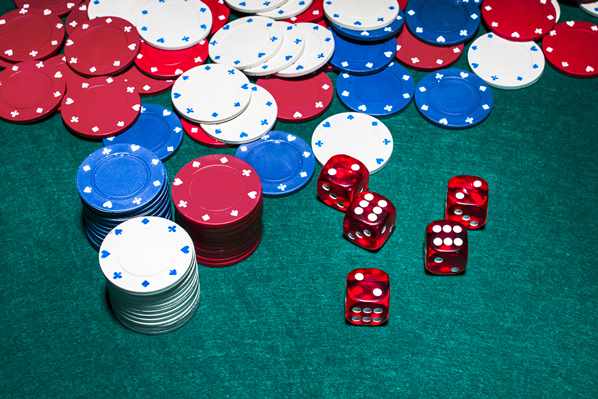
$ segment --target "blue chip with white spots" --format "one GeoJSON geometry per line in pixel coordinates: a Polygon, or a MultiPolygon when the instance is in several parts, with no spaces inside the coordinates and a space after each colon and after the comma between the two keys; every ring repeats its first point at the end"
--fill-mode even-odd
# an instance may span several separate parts
{"type": "Polygon", "coordinates": [[[345,38],[333,31],[335,50],[330,62],[333,66],[341,71],[356,74],[369,74],[374,73],[383,69],[394,59],[396,50],[396,40],[394,37],[381,42],[373,42],[369,43],[363,42],[359,42],[345,38]]]}
{"type": "Polygon", "coordinates": [[[348,29],[338,25],[331,23],[332,28],[341,35],[349,39],[362,42],[380,41],[388,39],[392,37],[396,37],[404,26],[404,18],[400,13],[391,24],[382,28],[371,30],[358,30],[348,29]]]}

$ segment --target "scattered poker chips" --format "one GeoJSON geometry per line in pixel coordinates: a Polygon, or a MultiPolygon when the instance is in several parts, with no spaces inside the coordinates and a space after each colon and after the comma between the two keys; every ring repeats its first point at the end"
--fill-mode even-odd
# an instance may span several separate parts
{"type": "Polygon", "coordinates": [[[158,334],[170,332],[184,325],[194,314],[199,303],[200,293],[200,282],[193,243],[188,233],[180,226],[168,219],[157,217],[136,217],[121,223],[108,234],[103,242],[99,252],[99,264],[107,283],[107,290],[111,308],[116,318],[126,327],[137,332],[147,334],[158,334]]]}
{"type": "Polygon", "coordinates": [[[189,48],[181,50],[164,50],[152,47],[144,42],[141,43],[139,52],[136,57],[135,62],[136,66],[146,74],[161,79],[175,78],[195,66],[202,65],[208,57],[208,45],[207,41],[203,41],[189,48]]]}
{"type": "Polygon", "coordinates": [[[326,15],[331,22],[337,25],[348,29],[359,30],[372,30],[386,27],[392,23],[396,18],[399,12],[399,5],[397,0],[370,0],[366,1],[360,0],[324,0],[324,10],[326,15]]]}
{"type": "Polygon", "coordinates": [[[594,23],[583,21],[568,21],[560,23],[544,37],[542,44],[546,60],[558,70],[568,75],[579,77],[594,77],[598,76],[598,25],[594,23]]]}
{"type": "Polygon", "coordinates": [[[249,144],[239,146],[235,153],[236,156],[254,167],[260,178],[264,195],[273,196],[288,195],[301,189],[309,182],[315,170],[315,159],[311,151],[309,144],[299,137],[283,131],[273,131],[259,139],[249,144]]]}
{"type": "Polygon", "coordinates": [[[185,119],[181,119],[182,126],[187,135],[195,141],[206,146],[213,147],[226,147],[229,145],[208,135],[199,124],[194,123],[185,119]]]}
{"type": "Polygon", "coordinates": [[[135,88],[140,95],[147,95],[160,93],[170,89],[174,83],[174,81],[169,79],[156,79],[140,71],[137,67],[133,65],[127,70],[118,76],[118,78],[123,80],[126,84],[135,88]]]}
{"type": "Polygon", "coordinates": [[[405,65],[415,69],[428,70],[433,70],[446,67],[457,61],[463,52],[464,44],[459,44],[452,46],[438,46],[424,42],[415,37],[408,29],[403,29],[397,39],[396,54],[397,59],[405,65]]]}
{"type": "Polygon", "coordinates": [[[269,17],[277,20],[281,20],[290,18],[298,15],[305,11],[311,6],[312,0],[289,0],[277,8],[268,11],[260,12],[259,15],[269,17]]]}
{"type": "Polygon", "coordinates": [[[552,2],[545,0],[484,0],[481,9],[483,19],[491,31],[504,38],[515,41],[530,41],[539,39],[548,33],[551,28],[555,25],[557,18],[555,7],[552,2]]]}
{"type": "Polygon", "coordinates": [[[317,71],[326,65],[332,57],[335,50],[335,45],[334,38],[330,30],[314,23],[298,23],[297,28],[302,36],[305,43],[303,54],[290,66],[278,72],[277,76],[288,78],[294,78],[308,75],[317,71]]]}
{"type": "Polygon", "coordinates": [[[14,0],[16,6],[20,8],[24,8],[35,7],[35,8],[48,10],[54,15],[63,16],[75,9],[82,0],[14,0]]]}
{"type": "Polygon", "coordinates": [[[374,73],[383,69],[393,60],[395,54],[396,44],[395,39],[391,38],[384,41],[363,43],[344,38],[333,32],[335,46],[335,50],[330,63],[340,71],[358,74],[363,74],[374,73]]]}
{"type": "Polygon", "coordinates": [[[472,73],[456,68],[450,68],[427,74],[418,83],[415,94],[415,101],[418,109],[423,116],[440,127],[451,128],[467,128],[479,124],[489,116],[494,106],[492,91],[483,80],[472,73]]]}
{"type": "Polygon", "coordinates": [[[309,22],[317,22],[324,18],[323,0],[313,0],[308,8],[300,14],[289,18],[288,22],[296,23],[309,22]]]}
{"type": "Polygon", "coordinates": [[[332,24],[332,28],[341,35],[349,39],[366,42],[386,40],[397,35],[401,30],[404,24],[404,20],[403,16],[399,14],[391,24],[385,27],[373,30],[356,30],[344,28],[344,27],[332,24]]]}

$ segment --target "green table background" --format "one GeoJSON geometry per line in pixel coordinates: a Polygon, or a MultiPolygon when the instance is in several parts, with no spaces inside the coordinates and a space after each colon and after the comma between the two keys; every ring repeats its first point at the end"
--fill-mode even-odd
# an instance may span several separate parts
{"type": "MultiPolygon", "coordinates": [[[[522,91],[495,91],[496,107],[486,124],[464,131],[442,130],[423,120],[413,105],[386,122],[395,137],[394,155],[386,167],[371,178],[371,189],[392,198],[398,210],[398,226],[388,245],[374,255],[341,239],[343,215],[315,200],[316,181],[291,197],[265,200],[263,241],[257,252],[246,262],[224,269],[200,268],[202,296],[198,313],[183,329],[163,336],[143,336],[125,329],[112,317],[104,296],[105,284],[97,263],[97,255],[87,242],[79,223],[80,205],[74,183],[77,166],[99,144],[78,139],[67,131],[58,115],[35,125],[17,125],[0,122],[0,227],[0,397],[194,397],[262,398],[266,397],[381,398],[411,397],[594,398],[598,397],[598,279],[597,254],[598,146],[596,116],[598,79],[584,80],[563,76],[548,65],[540,82],[522,91]],[[425,275],[422,266],[423,229],[431,221],[442,217],[447,179],[456,174],[476,174],[488,179],[491,189],[489,224],[485,230],[471,233],[468,272],[463,277],[441,278],[425,275]],[[391,274],[391,320],[384,328],[357,328],[346,325],[342,316],[346,273],[357,267],[379,267],[391,274]]],[[[192,158],[220,151],[201,146],[186,137],[181,148],[167,164],[170,176],[192,158]]],[[[309,139],[320,119],[304,124],[278,123],[277,127],[309,139]]],[[[579,10],[563,5],[563,19],[592,19],[579,10]]],[[[343,106],[336,100],[325,116],[344,111],[343,106]]],[[[169,104],[168,93],[144,100],[169,104]]],[[[0,12],[11,8],[10,1],[1,0],[0,12]]],[[[467,69],[465,55],[458,64],[467,69]]]]}

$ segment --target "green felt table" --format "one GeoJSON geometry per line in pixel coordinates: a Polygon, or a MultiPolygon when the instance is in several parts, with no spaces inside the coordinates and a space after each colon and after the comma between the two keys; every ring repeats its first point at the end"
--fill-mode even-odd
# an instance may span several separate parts
{"type": "MultiPolygon", "coordinates": [[[[397,228],[387,245],[378,253],[365,252],[342,238],[342,214],[316,201],[316,179],[292,197],[265,200],[263,243],[249,260],[225,269],[201,267],[201,303],[195,316],[183,329],[161,336],[144,336],[125,329],[113,318],[105,298],[105,281],[98,267],[97,254],[86,240],[80,224],[80,203],[74,183],[79,163],[100,144],[73,137],[57,115],[35,125],[18,125],[0,122],[0,339],[0,397],[77,397],[378,398],[417,397],[598,398],[598,277],[597,256],[598,150],[597,127],[598,79],[572,79],[547,66],[541,81],[525,90],[495,92],[496,107],[488,120],[478,127],[460,131],[442,130],[424,120],[413,105],[386,121],[395,138],[395,151],[386,168],[371,177],[371,189],[392,198],[398,210],[397,228]],[[485,230],[471,233],[468,271],[465,276],[441,278],[424,274],[421,248],[427,223],[442,218],[447,180],[456,174],[475,174],[488,179],[491,191],[489,223],[485,230]],[[389,273],[392,285],[390,322],[382,328],[360,328],[346,325],[342,316],[346,273],[357,267],[380,267],[389,273]]],[[[222,151],[204,147],[186,137],[180,150],[166,163],[170,176],[192,158],[222,151]]],[[[309,139],[320,119],[300,124],[277,123],[277,127],[309,139]]],[[[563,19],[592,19],[578,9],[563,5],[563,19]]],[[[144,100],[169,105],[168,93],[144,100]]],[[[325,116],[344,111],[337,98],[325,116]]],[[[10,1],[2,0],[0,12],[11,8],[10,1]]],[[[467,68],[464,56],[457,65],[467,68]]]]}

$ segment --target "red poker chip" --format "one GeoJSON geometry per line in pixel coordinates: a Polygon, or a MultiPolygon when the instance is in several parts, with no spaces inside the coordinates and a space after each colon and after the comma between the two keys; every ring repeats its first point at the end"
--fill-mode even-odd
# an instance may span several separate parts
{"type": "Polygon", "coordinates": [[[134,123],[139,114],[141,108],[140,97],[136,90],[132,90],[122,81],[109,77],[85,79],[80,86],[70,87],[61,105],[61,112],[64,123],[76,134],[88,139],[99,139],[115,135],[126,129],[134,123]]]}
{"type": "Polygon", "coordinates": [[[397,39],[397,46],[396,57],[402,63],[412,68],[424,70],[433,70],[443,68],[452,64],[457,61],[463,52],[464,48],[463,44],[452,46],[437,46],[423,42],[417,38],[407,29],[403,29],[397,39]]]}
{"type": "Polygon", "coordinates": [[[126,84],[136,87],[135,88],[140,95],[149,95],[163,92],[171,88],[174,83],[173,80],[156,79],[147,75],[142,72],[133,64],[129,69],[115,78],[123,80],[126,84]]]}
{"type": "Polygon", "coordinates": [[[88,79],[78,74],[69,67],[66,63],[66,58],[62,55],[56,55],[48,60],[56,60],[58,69],[63,76],[63,78],[66,84],[66,91],[68,94],[69,88],[76,87],[80,87],[83,82],[88,79]]]}
{"type": "Polygon", "coordinates": [[[53,60],[43,61],[30,60],[22,63],[16,64],[0,73],[0,118],[13,122],[32,122],[46,117],[57,109],[65,93],[65,82],[58,70],[58,62],[53,60]]]}
{"type": "Polygon", "coordinates": [[[33,8],[22,8],[20,9],[11,11],[0,17],[0,57],[10,62],[14,63],[34,59],[43,59],[57,52],[60,48],[64,39],[65,31],[62,21],[48,10],[33,8]]]}
{"type": "Polygon", "coordinates": [[[285,21],[293,23],[316,22],[321,20],[325,17],[323,6],[323,0],[314,0],[310,6],[302,13],[294,17],[291,17],[285,21]]]}
{"type": "Polygon", "coordinates": [[[74,9],[70,13],[67,17],[66,22],[66,28],[67,34],[71,35],[78,27],[82,27],[89,24],[90,20],[88,16],[88,1],[86,0],[80,4],[74,9]]]}
{"type": "Polygon", "coordinates": [[[230,16],[231,11],[229,7],[225,4],[224,0],[203,0],[204,3],[209,7],[212,14],[212,24],[211,33],[213,34],[221,28],[228,23],[230,16]]]}
{"type": "Polygon", "coordinates": [[[0,69],[3,69],[11,67],[14,64],[0,58],[0,69]]]}
{"type": "Polygon", "coordinates": [[[568,21],[556,25],[554,29],[549,32],[542,42],[543,51],[548,62],[560,71],[566,74],[578,77],[598,77],[598,25],[590,22],[582,21],[568,21]]]}
{"type": "Polygon", "coordinates": [[[550,31],[556,23],[556,10],[552,2],[547,0],[484,0],[481,9],[483,19],[491,31],[504,38],[514,41],[530,41],[539,39],[550,31]]]}
{"type": "Polygon", "coordinates": [[[405,10],[407,6],[408,2],[408,0],[398,0],[400,10],[405,10]]]}
{"type": "Polygon", "coordinates": [[[164,50],[153,47],[144,42],[141,43],[140,50],[135,60],[135,64],[139,67],[140,70],[149,75],[158,78],[173,78],[196,66],[201,65],[208,59],[208,41],[205,40],[187,49],[179,50],[164,50]]]}
{"type": "Polygon", "coordinates": [[[243,254],[239,256],[230,258],[220,259],[208,258],[201,256],[201,248],[196,248],[196,256],[198,263],[199,263],[205,266],[214,267],[222,267],[227,266],[238,263],[250,257],[257,249],[261,241],[261,235],[250,249],[243,254]]]}
{"type": "Polygon", "coordinates": [[[63,16],[67,14],[77,7],[82,0],[15,0],[15,3],[18,8],[27,8],[32,7],[51,10],[54,15],[63,16]]]}
{"type": "Polygon", "coordinates": [[[181,117],[182,126],[187,135],[195,141],[207,146],[212,147],[228,147],[228,145],[208,135],[202,127],[198,124],[193,123],[181,117]]]}
{"type": "Polygon", "coordinates": [[[91,21],[86,25],[81,26],[73,31],[65,46],[65,54],[68,65],[80,74],[92,76],[99,76],[119,73],[132,64],[139,50],[140,38],[136,28],[126,20],[116,17],[99,17],[91,21]]]}

